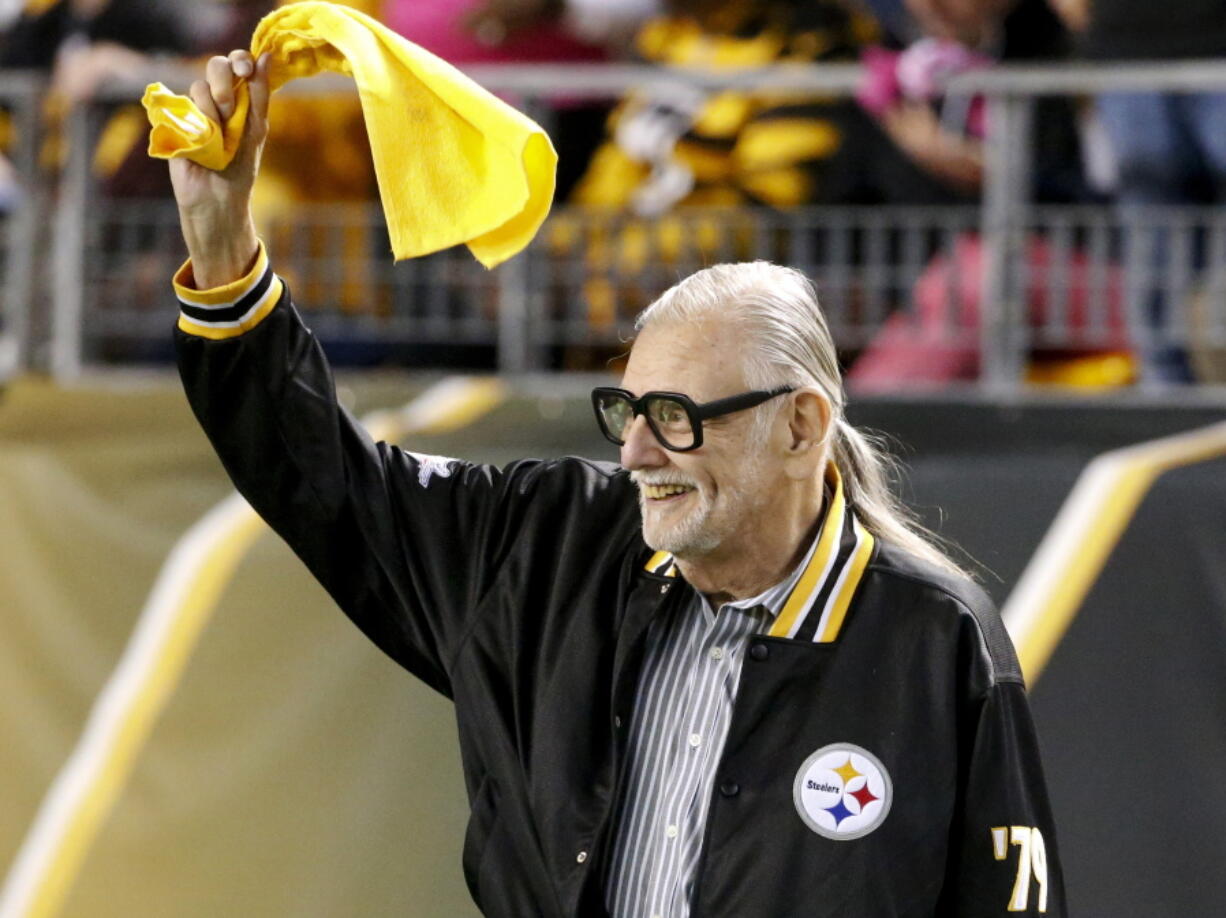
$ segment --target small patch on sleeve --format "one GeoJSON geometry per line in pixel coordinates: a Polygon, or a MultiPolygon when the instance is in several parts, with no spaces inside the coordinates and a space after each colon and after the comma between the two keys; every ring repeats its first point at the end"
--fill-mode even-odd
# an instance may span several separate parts
{"type": "Polygon", "coordinates": [[[421,487],[427,487],[433,477],[448,478],[452,475],[453,469],[450,464],[460,461],[454,458],[410,452],[406,453],[418,463],[418,482],[421,487]]]}

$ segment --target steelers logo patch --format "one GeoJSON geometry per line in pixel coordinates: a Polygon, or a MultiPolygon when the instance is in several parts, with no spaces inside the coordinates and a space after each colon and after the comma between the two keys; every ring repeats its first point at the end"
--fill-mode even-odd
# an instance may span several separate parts
{"type": "Polygon", "coordinates": [[[826,838],[841,841],[857,839],[874,831],[885,819],[892,803],[892,783],[884,766],[873,754],[858,746],[848,743],[836,743],[821,748],[808,757],[798,771],[794,785],[794,803],[799,816],[816,833],[826,838]]]}

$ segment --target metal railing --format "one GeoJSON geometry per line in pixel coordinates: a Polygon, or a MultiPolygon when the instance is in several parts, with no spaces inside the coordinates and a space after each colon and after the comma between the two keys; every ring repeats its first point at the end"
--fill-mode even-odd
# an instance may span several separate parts
{"type": "MultiPolygon", "coordinates": [[[[525,254],[488,273],[460,250],[392,266],[377,205],[301,206],[285,221],[262,227],[278,264],[317,331],[351,362],[446,363],[496,366],[507,372],[590,365],[618,348],[637,310],[681,275],[710,261],[762,258],[793,265],[816,279],[840,347],[850,354],[871,352],[885,337],[962,355],[988,389],[1016,389],[1034,353],[1076,354],[1191,344],[1215,353],[1226,347],[1226,215],[1206,207],[1119,212],[1109,207],[1041,207],[1028,200],[1033,102],[1037,96],[1115,90],[1226,91],[1226,61],[1178,65],[993,69],[962,76],[950,85],[953,92],[984,95],[986,106],[985,182],[979,207],[690,210],[649,221],[616,214],[559,208],[525,254]],[[1165,300],[1173,319],[1156,330],[1143,314],[1154,297],[1165,300]],[[1159,272],[1147,253],[1159,247],[1167,254],[1159,272]]],[[[168,357],[166,280],[183,256],[173,206],[165,201],[101,201],[89,166],[98,110],[82,107],[67,122],[69,156],[57,182],[51,255],[43,261],[52,314],[44,354],[30,348],[31,276],[39,231],[10,217],[5,264],[5,323],[0,333],[17,342],[17,358],[68,379],[88,366],[168,357]]],[[[630,89],[681,79],[704,88],[850,94],[858,83],[858,67],[783,67],[735,73],[677,72],[635,65],[497,66],[472,67],[470,75],[549,126],[552,99],[613,99],[630,89]]],[[[330,77],[292,83],[282,92],[313,95],[352,90],[349,81],[330,77]]],[[[136,99],[140,85],[110,87],[101,102],[136,99]]],[[[192,75],[158,73],[157,78],[183,87],[192,75]]],[[[0,77],[0,99],[15,96],[0,77]]]]}
{"type": "Polygon", "coordinates": [[[39,216],[46,208],[42,185],[36,180],[43,82],[38,76],[25,73],[0,74],[0,107],[7,111],[13,143],[9,152],[10,160],[20,182],[10,210],[0,215],[0,382],[28,365],[36,265],[36,250],[39,244],[40,224],[39,216]]]}
{"type": "MultiPolygon", "coordinates": [[[[983,94],[986,104],[985,165],[981,223],[985,252],[982,298],[987,311],[983,320],[983,379],[989,388],[1014,385],[1022,376],[1025,347],[1024,323],[1017,311],[1023,302],[1028,231],[1043,215],[1030,201],[1034,100],[1047,96],[1081,96],[1112,92],[1226,92],[1226,61],[1140,62],[1109,65],[1005,65],[961,75],[950,81],[949,92],[965,95],[983,94]]],[[[1132,347],[1143,354],[1169,343],[1184,347],[1192,343],[1184,334],[1178,341],[1162,342],[1149,333],[1147,292],[1138,281],[1145,262],[1136,230],[1160,231],[1165,220],[1160,209],[1130,215],[1131,230],[1123,260],[1130,276],[1125,307],[1133,337],[1132,347]]],[[[1226,301],[1220,301],[1202,324],[1209,349],[1219,348],[1226,301]]],[[[1142,359],[1142,380],[1157,383],[1151,375],[1142,359]]],[[[1178,225],[1187,223],[1179,207],[1173,218],[1178,225]]],[[[1215,278],[1206,288],[1221,291],[1221,282],[1215,278]]],[[[1109,222],[1116,218],[1113,210],[1104,217],[1109,222]]],[[[1167,327],[1173,333],[1187,330],[1167,327]]]]}

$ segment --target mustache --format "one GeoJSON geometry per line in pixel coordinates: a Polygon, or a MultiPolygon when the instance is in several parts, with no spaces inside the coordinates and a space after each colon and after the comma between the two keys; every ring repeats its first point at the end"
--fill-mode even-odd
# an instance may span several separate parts
{"type": "Polygon", "coordinates": [[[631,480],[640,488],[644,486],[675,485],[697,488],[696,482],[687,476],[671,471],[648,472],[636,470],[630,473],[631,480]]]}

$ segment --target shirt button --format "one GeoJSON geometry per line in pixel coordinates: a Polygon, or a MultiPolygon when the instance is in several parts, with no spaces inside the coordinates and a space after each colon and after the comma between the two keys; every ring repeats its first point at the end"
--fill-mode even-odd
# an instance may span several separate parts
{"type": "Polygon", "coordinates": [[[715,660],[722,660],[724,656],[724,649],[721,647],[715,647],[710,650],[710,657],[715,660]]]}
{"type": "Polygon", "coordinates": [[[588,855],[586,851],[581,851],[577,854],[576,859],[577,863],[582,864],[587,860],[588,855]]]}
{"type": "Polygon", "coordinates": [[[622,725],[622,720],[619,715],[615,715],[614,720],[614,727],[620,729],[622,725]]]}
{"type": "Polygon", "coordinates": [[[741,787],[735,782],[730,781],[720,784],[720,793],[725,797],[732,797],[738,795],[741,787]]]}
{"type": "Polygon", "coordinates": [[[750,650],[750,656],[757,661],[764,661],[769,655],[769,648],[763,643],[754,643],[750,650]]]}
{"type": "Polygon", "coordinates": [[[701,745],[702,739],[700,735],[696,733],[691,733],[688,739],[689,745],[694,748],[697,748],[701,745]]]}
{"type": "Polygon", "coordinates": [[[679,831],[677,826],[674,824],[667,826],[665,833],[667,837],[671,839],[677,837],[679,831]]]}

